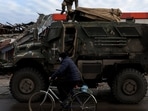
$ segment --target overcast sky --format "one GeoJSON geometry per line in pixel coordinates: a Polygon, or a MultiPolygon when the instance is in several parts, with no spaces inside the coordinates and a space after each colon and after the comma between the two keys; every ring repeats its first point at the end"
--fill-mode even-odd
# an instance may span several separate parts
{"type": "MultiPolygon", "coordinates": [[[[6,22],[8,22],[12,24],[19,23],[28,23],[32,21],[34,22],[37,20],[38,16],[37,12],[38,13],[48,14],[55,13],[59,13],[55,10],[57,9],[61,9],[61,4],[63,0],[0,0],[0,23],[6,24],[6,22]]],[[[100,8],[118,8],[123,12],[148,12],[148,0],[79,0],[79,6],[81,7],[100,8]]]]}

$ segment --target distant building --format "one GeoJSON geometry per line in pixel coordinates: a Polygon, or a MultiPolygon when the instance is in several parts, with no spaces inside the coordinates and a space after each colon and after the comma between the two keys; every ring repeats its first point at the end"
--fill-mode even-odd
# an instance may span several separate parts
{"type": "MultiPolygon", "coordinates": [[[[148,25],[148,12],[123,12],[120,18],[121,18],[121,22],[132,21],[136,23],[147,23],[148,25]]],[[[59,14],[53,14],[53,20],[57,20],[55,21],[62,20],[66,20],[66,16],[64,13],[63,15],[59,14]]]]}
{"type": "Polygon", "coordinates": [[[135,23],[147,23],[148,25],[148,12],[123,12],[121,16],[121,22],[130,21],[135,21],[135,23]]]}

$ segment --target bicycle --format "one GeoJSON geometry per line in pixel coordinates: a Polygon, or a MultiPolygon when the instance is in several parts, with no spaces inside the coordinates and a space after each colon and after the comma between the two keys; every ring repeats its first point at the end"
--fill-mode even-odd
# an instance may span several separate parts
{"type": "MultiPolygon", "coordinates": [[[[40,91],[33,94],[30,98],[28,103],[29,107],[29,111],[53,111],[55,106],[55,99],[61,104],[63,103],[56,94],[53,90],[52,85],[51,87],[52,82],[50,82],[49,86],[47,90],[48,91],[40,90],[40,91]]],[[[94,97],[92,93],[90,93],[90,90],[83,92],[85,91],[80,91],[81,88],[74,88],[72,92],[74,93],[72,94],[71,92],[69,95],[69,107],[65,109],[67,109],[71,111],[96,111],[97,109],[97,101],[95,97],[94,97]]],[[[64,111],[64,108],[63,109],[64,111]]]]}

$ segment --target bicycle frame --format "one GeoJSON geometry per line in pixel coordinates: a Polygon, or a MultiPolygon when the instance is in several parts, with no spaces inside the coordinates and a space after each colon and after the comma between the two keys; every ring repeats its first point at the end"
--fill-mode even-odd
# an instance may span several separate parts
{"type": "Polygon", "coordinates": [[[40,105],[42,105],[45,101],[48,95],[49,96],[50,96],[52,100],[52,103],[53,101],[55,106],[55,100],[56,98],[59,102],[59,103],[63,103],[62,102],[52,89],[50,84],[47,90],[48,91],[40,90],[40,92],[42,92],[46,93],[42,102],[40,105]],[[54,98],[55,98],[55,99],[54,99],[54,98]]]}

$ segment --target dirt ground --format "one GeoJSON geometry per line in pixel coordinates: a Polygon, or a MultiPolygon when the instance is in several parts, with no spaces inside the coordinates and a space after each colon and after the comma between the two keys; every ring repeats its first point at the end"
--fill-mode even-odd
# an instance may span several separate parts
{"type": "Polygon", "coordinates": [[[9,88],[9,83],[11,76],[10,75],[6,75],[4,76],[0,76],[0,94],[9,94],[10,93],[9,88]]]}

